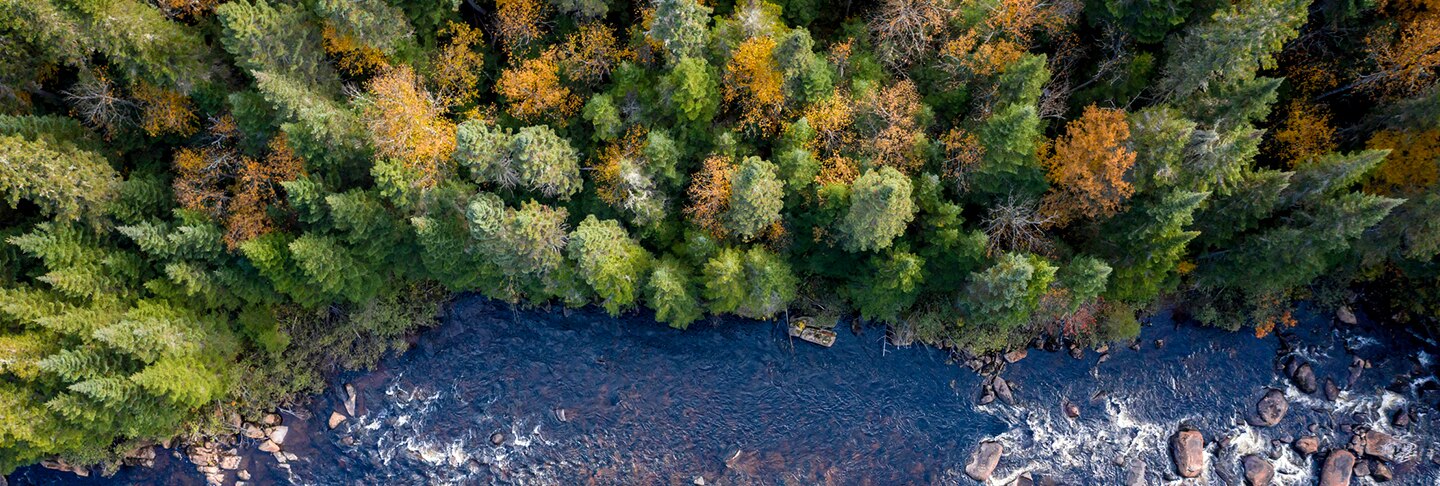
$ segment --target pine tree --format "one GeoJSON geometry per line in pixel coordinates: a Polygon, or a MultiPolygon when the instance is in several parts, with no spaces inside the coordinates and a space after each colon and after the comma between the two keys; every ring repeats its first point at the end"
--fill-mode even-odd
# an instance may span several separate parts
{"type": "Polygon", "coordinates": [[[677,259],[665,257],[656,261],[646,282],[646,303],[655,313],[656,319],[678,329],[685,329],[692,323],[702,317],[704,313],[693,285],[690,273],[677,259]]]}

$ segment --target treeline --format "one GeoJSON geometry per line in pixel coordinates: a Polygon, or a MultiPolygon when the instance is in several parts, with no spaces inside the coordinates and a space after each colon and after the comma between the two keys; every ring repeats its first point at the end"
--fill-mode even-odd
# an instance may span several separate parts
{"type": "Polygon", "coordinates": [[[323,385],[324,371],[370,364],[433,314],[444,294],[467,291],[523,304],[599,305],[614,315],[649,308],[659,320],[681,329],[709,315],[859,317],[930,344],[985,353],[1050,332],[1086,343],[1128,338],[1139,332],[1136,317],[1167,297],[1207,324],[1265,334],[1290,322],[1295,299],[1339,306],[1355,282],[1378,283],[1383,310],[1394,319],[1433,323],[1440,300],[1435,254],[1440,253],[1440,87],[1440,5],[1433,0],[889,0],[870,2],[683,0],[30,0],[0,2],[0,253],[0,473],[51,456],[82,464],[107,463],[142,440],[211,431],[323,385]]]}

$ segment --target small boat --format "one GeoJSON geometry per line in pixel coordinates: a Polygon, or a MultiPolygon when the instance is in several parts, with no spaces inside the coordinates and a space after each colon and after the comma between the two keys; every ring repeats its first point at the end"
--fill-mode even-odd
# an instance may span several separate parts
{"type": "Polygon", "coordinates": [[[819,327],[813,324],[813,318],[807,317],[800,317],[789,320],[789,335],[811,343],[826,347],[830,347],[834,344],[836,337],[836,333],[832,330],[819,327]]]}

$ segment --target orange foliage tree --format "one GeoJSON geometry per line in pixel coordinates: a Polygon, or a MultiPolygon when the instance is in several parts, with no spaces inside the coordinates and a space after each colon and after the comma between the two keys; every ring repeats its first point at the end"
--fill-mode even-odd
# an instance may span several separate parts
{"type": "Polygon", "coordinates": [[[699,171],[695,173],[688,189],[689,203],[684,212],[695,225],[717,238],[723,238],[727,232],[724,228],[722,215],[728,210],[731,190],[731,180],[736,167],[727,157],[716,155],[705,159],[699,171]]]}
{"type": "Polygon", "coordinates": [[[776,42],[768,37],[752,37],[738,45],[725,68],[722,98],[727,103],[738,104],[742,111],[742,121],[766,132],[778,127],[784,106],[783,77],[773,56],[776,42]]]}
{"type": "Polygon", "coordinates": [[[1048,179],[1056,186],[1042,201],[1041,212],[1049,218],[1048,226],[1062,226],[1077,218],[1102,218],[1111,216],[1119,210],[1123,201],[1133,193],[1133,188],[1123,177],[1134,164],[1137,154],[1126,146],[1130,136],[1129,125],[1123,110],[1098,108],[1092,105],[1086,107],[1081,117],[1068,126],[1065,134],[1055,141],[1052,153],[1043,161],[1048,171],[1048,179]]]}
{"type": "Polygon", "coordinates": [[[333,58],[338,69],[343,73],[350,76],[361,77],[367,76],[385,69],[389,64],[384,53],[379,49],[360,42],[352,36],[341,33],[332,25],[327,24],[322,31],[323,48],[327,54],[333,58]]]}
{"type": "Polygon", "coordinates": [[[198,120],[191,100],[178,91],[158,87],[145,83],[139,83],[133,90],[133,96],[141,109],[141,127],[152,137],[170,134],[185,136],[195,133],[198,120]]]}
{"type": "Polygon", "coordinates": [[[918,124],[918,119],[924,108],[915,84],[907,79],[884,88],[871,91],[861,104],[860,110],[863,115],[859,121],[860,135],[865,141],[865,151],[876,165],[892,167],[908,175],[917,171],[924,162],[923,155],[918,150],[918,144],[924,136],[918,124]]]}
{"type": "Polygon", "coordinates": [[[1440,180],[1440,128],[1421,131],[1403,131],[1386,130],[1375,133],[1368,142],[1369,149],[1391,149],[1390,153],[1376,170],[1373,177],[1365,186],[1369,192],[1386,195],[1403,196],[1417,193],[1433,186],[1440,180]]]}
{"type": "Polygon", "coordinates": [[[528,122],[548,120],[561,124],[579,109],[581,102],[560,79],[560,66],[558,53],[552,49],[540,57],[523,61],[518,67],[509,68],[503,71],[495,89],[507,100],[510,114],[516,118],[528,122]]]}
{"type": "Polygon", "coordinates": [[[401,65],[371,79],[367,84],[367,91],[362,99],[363,117],[378,155],[395,159],[421,175],[416,182],[423,187],[431,187],[440,180],[447,171],[455,148],[455,124],[444,117],[439,101],[425,89],[420,78],[406,65],[401,65]]]}
{"type": "Polygon", "coordinates": [[[224,241],[232,250],[245,241],[272,231],[274,226],[270,209],[284,207],[284,198],[280,184],[298,178],[304,174],[304,162],[290,150],[286,136],[282,133],[269,142],[267,155],[259,161],[242,155],[233,146],[238,134],[233,119],[227,115],[216,121],[209,131],[214,142],[202,148],[182,148],[174,156],[176,175],[173,186],[177,202],[186,209],[208,215],[220,221],[226,229],[224,241]]]}
{"type": "Polygon", "coordinates": [[[1430,10],[1402,20],[1399,25],[1377,30],[1366,38],[1366,47],[1371,59],[1376,65],[1376,71],[1360,77],[1355,84],[1361,87],[1388,96],[1409,96],[1434,84],[1440,71],[1440,11],[1430,10]]]}

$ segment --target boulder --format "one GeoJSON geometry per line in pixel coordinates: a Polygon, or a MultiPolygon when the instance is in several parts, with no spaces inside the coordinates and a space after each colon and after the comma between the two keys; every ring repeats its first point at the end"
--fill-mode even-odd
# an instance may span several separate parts
{"type": "Polygon", "coordinates": [[[130,466],[153,467],[157,455],[154,446],[144,446],[132,450],[126,453],[123,459],[123,463],[130,466]]]}
{"type": "Polygon", "coordinates": [[[279,414],[270,413],[263,416],[261,421],[261,425],[268,426],[276,426],[282,424],[282,419],[279,414]]]}
{"type": "Polygon", "coordinates": [[[251,479],[251,473],[247,470],[241,470],[237,472],[237,478],[243,481],[247,481],[251,479]]]}
{"type": "Polygon", "coordinates": [[[242,428],[242,435],[251,439],[261,439],[265,437],[265,434],[259,425],[252,423],[246,423],[242,428]]]}
{"type": "Polygon", "coordinates": [[[1324,383],[1324,392],[1325,398],[1329,401],[1336,401],[1339,396],[1339,388],[1332,379],[1327,377],[1324,383]]]}
{"type": "Polygon", "coordinates": [[[1002,378],[996,377],[993,385],[996,397],[1008,405],[1015,405],[1016,401],[1010,386],[1008,382],[1002,378]]]}
{"type": "Polygon", "coordinates": [[[1319,486],[1349,486],[1356,460],[1355,456],[1348,450],[1340,449],[1329,452],[1321,471],[1319,486]]]}
{"type": "Polygon", "coordinates": [[[1269,389],[1256,406],[1260,424],[1267,427],[1276,425],[1281,421],[1288,410],[1288,402],[1282,391],[1275,389],[1269,389]]]}
{"type": "Polygon", "coordinates": [[[1248,454],[1242,460],[1242,465],[1247,486],[1270,486],[1274,476],[1274,468],[1272,464],[1263,457],[1257,454],[1248,454]]]}
{"type": "Polygon", "coordinates": [[[1393,462],[1396,454],[1399,448],[1399,443],[1390,435],[1380,431],[1370,430],[1365,432],[1364,441],[1364,454],[1368,456],[1388,462],[1393,462]]]}
{"type": "Polygon", "coordinates": [[[1013,480],[1009,486],[1034,486],[1035,482],[1030,472],[1025,472],[1020,475],[1013,480]]]}
{"type": "Polygon", "coordinates": [[[1062,408],[1065,415],[1069,418],[1074,419],[1080,417],[1081,411],[1078,405],[1066,399],[1062,403],[1062,408]]]}
{"type": "Polygon", "coordinates": [[[237,455],[230,455],[222,457],[219,468],[226,470],[234,470],[239,469],[242,458],[237,455]]]}
{"type": "Polygon", "coordinates": [[[1402,428],[1408,427],[1412,422],[1410,414],[1407,409],[1402,407],[1393,415],[1392,423],[1395,427],[1402,428]]]}
{"type": "Polygon", "coordinates": [[[352,384],[346,383],[343,388],[345,393],[344,402],[344,408],[349,416],[356,416],[357,406],[356,402],[357,398],[357,394],[352,384]]]}
{"type": "Polygon", "coordinates": [[[1313,436],[1305,436],[1295,441],[1292,445],[1296,452],[1302,456],[1308,456],[1317,452],[1319,444],[1317,438],[1313,436]]]}
{"type": "Polygon", "coordinates": [[[1293,384],[1303,392],[1307,394],[1314,393],[1318,389],[1317,384],[1317,380],[1312,367],[1308,362],[1297,365],[1291,377],[1293,384]]]}
{"type": "Polygon", "coordinates": [[[980,405],[987,405],[995,401],[996,398],[992,387],[988,386],[984,386],[980,395],[976,402],[980,405]]]}
{"type": "Polygon", "coordinates": [[[1348,325],[1355,325],[1358,321],[1352,310],[1347,306],[1341,306],[1336,312],[1336,318],[1341,322],[1348,325]]]}
{"type": "Polygon", "coordinates": [[[259,450],[264,452],[271,453],[275,453],[280,451],[280,445],[268,439],[267,438],[258,448],[259,450]]]}
{"type": "Polygon", "coordinates": [[[980,444],[972,456],[970,461],[965,468],[965,473],[973,479],[982,483],[988,481],[997,466],[1003,452],[1003,444],[993,441],[985,441],[980,444]]]}
{"type": "Polygon", "coordinates": [[[1371,472],[1370,461],[1362,459],[1359,459],[1354,467],[1354,477],[1361,478],[1369,476],[1371,472]]]}
{"type": "Polygon", "coordinates": [[[506,438],[502,432],[494,432],[490,438],[492,445],[500,445],[504,443],[506,438]]]}
{"type": "Polygon", "coordinates": [[[1197,430],[1180,430],[1173,435],[1170,442],[1170,452],[1178,474],[1185,478],[1194,478],[1200,475],[1204,467],[1204,440],[1202,434],[1197,430]]]}
{"type": "Polygon", "coordinates": [[[1019,348],[1021,349],[1014,350],[1004,354],[1003,357],[1004,361],[1013,364],[1028,356],[1028,348],[1019,348]]]}
{"type": "Polygon", "coordinates": [[[1390,466],[1382,462],[1376,462],[1371,469],[1371,477],[1378,482],[1388,482],[1394,478],[1394,473],[1390,466]]]}
{"type": "Polygon", "coordinates": [[[327,422],[328,428],[333,429],[337,427],[346,420],[346,417],[338,412],[333,411],[327,422]]]}
{"type": "Polygon", "coordinates": [[[274,428],[269,434],[269,440],[273,441],[274,443],[283,445],[288,434],[288,426],[281,425],[274,428]]]}

